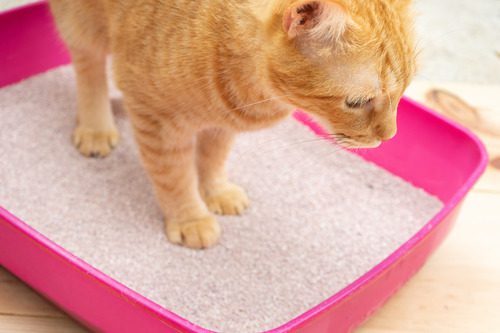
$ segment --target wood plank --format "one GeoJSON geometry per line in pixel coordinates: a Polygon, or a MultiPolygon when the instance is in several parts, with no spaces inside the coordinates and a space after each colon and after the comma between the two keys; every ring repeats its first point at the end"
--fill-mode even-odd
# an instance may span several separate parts
{"type": "Polygon", "coordinates": [[[5,315],[0,315],[0,333],[87,333],[89,331],[79,325],[68,317],[61,318],[55,318],[33,317],[5,315]]]}
{"type": "Polygon", "coordinates": [[[500,233],[500,194],[473,192],[467,198],[456,226],[450,236],[419,273],[356,332],[361,333],[402,332],[415,333],[442,332],[467,333],[471,332],[488,333],[497,331],[500,326],[500,317],[497,312],[500,307],[500,243],[497,238],[500,233]]]}
{"type": "Polygon", "coordinates": [[[500,193],[500,170],[498,167],[494,167],[490,164],[494,162],[497,166],[500,161],[500,148],[495,148],[496,154],[492,155],[491,152],[492,148],[489,149],[489,155],[494,157],[488,166],[485,173],[479,180],[475,186],[475,190],[481,192],[481,191],[488,192],[493,192],[500,193]]]}
{"type": "Polygon", "coordinates": [[[0,283],[5,282],[13,281],[17,279],[11,274],[3,267],[0,264],[0,283]]]}
{"type": "Polygon", "coordinates": [[[65,315],[59,310],[36,292],[21,281],[8,272],[4,268],[0,268],[0,314],[7,315],[24,315],[39,316],[59,318],[65,317],[65,315]]]}

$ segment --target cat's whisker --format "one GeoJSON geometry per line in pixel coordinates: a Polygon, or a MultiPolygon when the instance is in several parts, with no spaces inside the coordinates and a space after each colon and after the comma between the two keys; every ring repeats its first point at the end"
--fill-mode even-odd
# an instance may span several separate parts
{"type": "Polygon", "coordinates": [[[331,141],[331,138],[323,137],[317,137],[305,140],[295,141],[290,141],[280,145],[273,145],[268,148],[270,149],[259,149],[264,145],[269,146],[269,141],[275,141],[282,140],[282,138],[278,138],[274,140],[268,140],[254,147],[250,150],[245,150],[239,154],[257,154],[259,155],[264,154],[268,154],[276,151],[277,150],[287,149],[291,147],[308,144],[315,144],[319,142],[326,141],[332,145],[328,147],[332,147],[337,151],[343,148],[335,144],[335,142],[331,141]]]}
{"type": "Polygon", "coordinates": [[[281,98],[290,96],[288,93],[287,95],[275,96],[265,99],[255,102],[238,107],[230,110],[231,111],[241,110],[249,107],[261,104],[279,99],[281,98]]]}
{"type": "Polygon", "coordinates": [[[310,160],[305,160],[300,158],[292,163],[292,165],[299,165],[303,168],[302,169],[306,168],[307,169],[315,165],[319,160],[328,158],[333,155],[343,151],[346,151],[346,148],[338,145],[334,145],[330,146],[324,145],[323,151],[319,151],[318,154],[318,159],[310,160]]]}
{"type": "MultiPolygon", "coordinates": [[[[288,142],[282,147],[287,147],[291,145],[303,143],[307,143],[321,141],[328,141],[334,144],[339,143],[346,137],[342,134],[332,133],[328,133],[306,140],[302,140],[298,142],[288,142]]],[[[263,146],[269,147],[270,143],[282,140],[287,140],[280,137],[278,137],[261,143],[255,144],[252,148],[261,152],[264,150],[259,149],[263,146]]],[[[281,148],[275,146],[274,148],[281,148]]],[[[251,152],[248,149],[247,152],[251,152]]]]}
{"type": "MultiPolygon", "coordinates": [[[[286,149],[293,146],[301,145],[306,144],[313,143],[324,140],[323,138],[315,138],[306,140],[294,141],[284,142],[283,144],[277,145],[273,145],[269,146],[269,141],[267,141],[255,147],[254,147],[250,150],[245,151],[244,153],[252,153],[263,154],[273,152],[279,149],[286,149]],[[259,149],[264,145],[268,147],[268,149],[259,149]]],[[[280,138],[275,141],[281,140],[283,138],[280,138]]]]}
{"type": "Polygon", "coordinates": [[[393,105],[392,101],[391,94],[387,93],[386,95],[389,101],[389,107],[391,111],[393,109],[393,105]]]}

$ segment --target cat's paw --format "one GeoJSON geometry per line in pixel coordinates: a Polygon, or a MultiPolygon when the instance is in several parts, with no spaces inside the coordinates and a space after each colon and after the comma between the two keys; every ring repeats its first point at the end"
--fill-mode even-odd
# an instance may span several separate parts
{"type": "Polygon", "coordinates": [[[215,214],[226,215],[241,215],[249,205],[249,200],[247,195],[242,188],[232,183],[227,182],[214,189],[203,192],[203,198],[209,210],[215,214]]]}
{"type": "Polygon", "coordinates": [[[208,248],[214,246],[218,241],[221,233],[219,224],[218,223],[214,216],[208,215],[208,216],[191,220],[183,221],[169,220],[166,224],[166,233],[170,242],[191,248],[196,249],[208,248]]]}
{"type": "Polygon", "coordinates": [[[117,130],[113,128],[103,131],[90,129],[78,126],[73,133],[73,143],[80,152],[83,155],[87,157],[104,157],[108,155],[116,145],[119,139],[119,134],[117,130]]]}

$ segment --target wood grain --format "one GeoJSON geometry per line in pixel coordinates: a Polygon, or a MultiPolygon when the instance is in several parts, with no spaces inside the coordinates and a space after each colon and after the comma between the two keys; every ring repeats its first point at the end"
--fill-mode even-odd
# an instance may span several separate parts
{"type": "Polygon", "coordinates": [[[65,317],[61,318],[39,317],[16,316],[10,315],[0,315],[0,333],[50,333],[81,333],[88,332],[87,330],[80,326],[69,318],[65,317]]]}
{"type": "Polygon", "coordinates": [[[0,333],[77,333],[90,332],[80,325],[25,284],[2,267],[0,265],[0,333]]]}
{"type": "Polygon", "coordinates": [[[26,315],[59,318],[64,317],[56,307],[50,304],[36,292],[29,288],[21,281],[11,275],[4,269],[0,267],[0,314],[7,315],[26,315]],[[24,295],[21,297],[18,295],[24,295]]]}
{"type": "MultiPolygon", "coordinates": [[[[500,136],[490,131],[484,132],[476,123],[472,124],[475,118],[466,116],[459,119],[466,126],[475,131],[485,143],[491,158],[491,163],[486,172],[471,192],[464,204],[455,228],[443,245],[431,258],[424,268],[381,309],[356,331],[360,333],[389,333],[393,332],[430,333],[489,333],[497,331],[500,323],[500,243],[500,169],[494,167],[495,161],[500,158],[500,136]]],[[[0,333],[70,333],[87,331],[2,268],[0,268],[0,333]]],[[[433,88],[443,89],[457,95],[470,106],[477,110],[482,122],[488,122],[488,128],[495,128],[495,124],[500,123],[500,86],[482,86],[458,84],[443,84],[416,82],[407,90],[410,96],[426,104],[426,93],[433,88]]]]}

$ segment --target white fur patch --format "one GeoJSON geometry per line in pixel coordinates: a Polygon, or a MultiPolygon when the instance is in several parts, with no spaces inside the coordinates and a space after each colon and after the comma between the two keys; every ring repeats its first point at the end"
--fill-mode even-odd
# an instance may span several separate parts
{"type": "Polygon", "coordinates": [[[316,25],[309,30],[310,35],[316,39],[334,42],[339,41],[347,28],[348,19],[347,14],[340,5],[332,3],[328,3],[321,1],[319,12],[316,25]]]}
{"type": "Polygon", "coordinates": [[[285,12],[283,18],[283,27],[291,40],[301,34],[306,33],[312,38],[326,42],[334,42],[339,40],[347,28],[348,20],[347,14],[341,6],[335,3],[326,1],[309,0],[298,2],[289,7],[285,12]]]}

